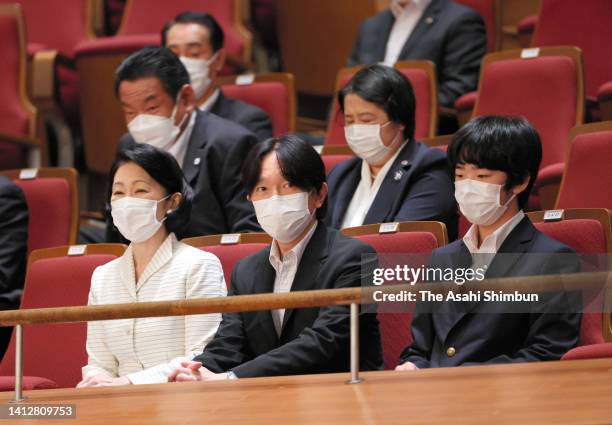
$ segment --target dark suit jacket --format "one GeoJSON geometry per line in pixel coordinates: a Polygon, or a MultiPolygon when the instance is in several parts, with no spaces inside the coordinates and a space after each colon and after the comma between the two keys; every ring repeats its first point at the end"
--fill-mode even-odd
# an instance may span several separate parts
{"type": "Polygon", "coordinates": [[[19,307],[24,282],[26,265],[28,234],[28,207],[22,190],[10,180],[0,176],[0,309],[11,309],[19,307]]]}
{"type": "MultiPolygon", "coordinates": [[[[419,142],[409,141],[401,150],[386,176],[364,220],[364,224],[416,220],[430,220],[441,221],[446,224],[450,240],[456,239],[458,218],[454,194],[454,186],[449,174],[445,153],[437,149],[431,149],[419,142]]],[[[361,178],[362,159],[356,157],[338,164],[328,175],[329,195],[326,221],[329,226],[339,228],[361,178]]]]}
{"type": "MultiPolygon", "coordinates": [[[[483,20],[479,13],[468,7],[457,4],[449,0],[432,0],[411,34],[400,53],[398,60],[431,60],[436,64],[437,70],[439,103],[443,106],[452,107],[456,98],[470,91],[476,90],[481,59],[487,52],[486,28],[483,20]]],[[[366,20],[361,25],[353,51],[348,61],[348,65],[369,64],[381,62],[385,59],[386,47],[395,18],[391,11],[388,9],[366,20]]]]}
{"type": "MultiPolygon", "coordinates": [[[[261,231],[251,203],[247,199],[241,180],[241,167],[246,155],[257,141],[256,137],[241,126],[212,114],[196,110],[197,115],[183,163],[183,171],[186,179],[193,189],[194,195],[191,217],[188,226],[176,235],[180,238],[195,236],[241,232],[261,231]]],[[[119,149],[124,149],[136,143],[128,132],[120,138],[119,149]]]]}
{"type": "MultiPolygon", "coordinates": [[[[233,371],[238,377],[249,377],[349,371],[349,310],[347,306],[333,306],[320,308],[286,309],[280,339],[277,335],[270,311],[261,311],[225,314],[214,338],[194,360],[202,362],[204,366],[215,372],[233,371]]],[[[353,287],[360,286],[362,277],[361,255],[375,253],[371,247],[341,234],[320,222],[305,250],[292,285],[291,291],[353,287]]],[[[275,272],[269,261],[270,246],[238,262],[232,272],[230,296],[273,292],[275,272]]],[[[362,370],[376,370],[383,368],[382,353],[378,323],[375,313],[360,313],[360,361],[362,370]]]]}
{"type": "Polygon", "coordinates": [[[219,90],[219,95],[216,101],[212,106],[210,112],[221,117],[239,124],[243,126],[256,135],[259,140],[262,141],[272,137],[272,123],[268,115],[261,109],[253,105],[234,99],[228,98],[219,90]]]}
{"type": "MultiPolygon", "coordinates": [[[[539,301],[529,304],[529,312],[515,313],[505,313],[513,307],[507,303],[475,302],[462,309],[452,302],[438,304],[432,313],[417,310],[412,322],[413,343],[401,354],[400,363],[410,361],[420,368],[480,364],[508,363],[559,359],[566,352],[576,345],[579,339],[581,296],[575,293],[541,293],[539,301]],[[447,347],[454,347],[456,351],[452,358],[447,355],[447,347]]],[[[503,259],[496,254],[485,274],[487,278],[579,272],[579,260],[572,249],[544,235],[533,226],[526,216],[508,236],[498,252],[517,254],[503,259]]],[[[471,267],[471,256],[463,241],[457,241],[434,251],[431,263],[439,267],[471,267]]]]}

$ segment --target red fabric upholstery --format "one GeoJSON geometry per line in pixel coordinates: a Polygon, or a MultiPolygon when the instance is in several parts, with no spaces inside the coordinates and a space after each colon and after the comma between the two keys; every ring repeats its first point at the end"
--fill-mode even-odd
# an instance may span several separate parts
{"type": "MultiPolygon", "coordinates": [[[[23,361],[25,375],[36,376],[43,376],[54,381],[62,388],[74,387],[81,380],[81,369],[87,362],[85,345],[86,339],[86,323],[72,323],[28,326],[24,326],[24,337],[25,345],[23,361]]],[[[116,258],[112,255],[91,255],[42,259],[31,264],[27,272],[21,308],[37,308],[86,305],[92,274],[95,268],[116,258]]],[[[6,353],[0,364],[0,375],[11,377],[14,373],[15,334],[12,338],[6,353]]]]}
{"type": "MultiPolygon", "coordinates": [[[[55,389],[59,386],[54,382],[46,378],[29,376],[23,376],[23,390],[55,389]]],[[[13,391],[15,387],[15,376],[0,376],[0,391],[13,391]]]]}
{"type": "Polygon", "coordinates": [[[457,99],[454,104],[454,108],[459,112],[468,112],[474,109],[478,93],[475,90],[474,92],[470,92],[463,95],[458,98],[457,99]]]}
{"type": "Polygon", "coordinates": [[[612,39],[612,2],[608,0],[590,0],[586,2],[582,2],[580,8],[572,7],[576,5],[564,0],[542,0],[539,18],[532,41],[532,46],[549,46],[570,45],[579,47],[582,51],[584,64],[586,96],[595,97],[600,86],[612,77],[612,56],[609,52],[608,40],[612,39]]]}
{"type": "MultiPolygon", "coordinates": [[[[606,264],[599,264],[606,261],[601,256],[589,254],[606,254],[606,248],[605,233],[600,222],[592,219],[573,219],[554,222],[542,222],[534,223],[536,228],[548,236],[569,246],[582,255],[583,260],[581,265],[582,271],[601,271],[606,270],[606,264]]],[[[590,291],[583,291],[583,303],[585,312],[582,317],[580,341],[580,345],[596,344],[603,342],[601,313],[603,305],[603,295],[595,290],[590,291]]]]}
{"type": "Polygon", "coordinates": [[[495,0],[456,0],[456,2],[464,5],[470,7],[480,13],[485,23],[487,32],[487,48],[489,52],[495,51],[495,41],[497,29],[495,26],[496,19],[495,18],[495,11],[494,7],[496,2],[495,0]]]}
{"type": "Polygon", "coordinates": [[[520,20],[517,26],[518,34],[529,34],[534,32],[538,21],[538,15],[530,15],[520,20]]]}
{"type": "Polygon", "coordinates": [[[289,129],[289,119],[287,111],[289,110],[289,94],[285,85],[279,82],[253,82],[255,83],[244,85],[223,85],[222,90],[227,97],[240,100],[258,107],[267,113],[271,119],[272,123],[273,136],[279,136],[287,133],[289,129]]]}
{"type": "Polygon", "coordinates": [[[152,33],[150,34],[139,34],[111,37],[103,37],[92,40],[85,40],[79,43],[75,50],[75,56],[78,58],[117,54],[123,54],[127,55],[144,47],[150,45],[160,45],[160,33],[152,33]]]}
{"type": "Polygon", "coordinates": [[[542,167],[564,161],[566,141],[570,130],[576,123],[577,86],[577,68],[570,57],[544,56],[533,59],[516,59],[493,62],[484,69],[478,103],[475,112],[475,116],[490,115],[506,115],[525,116],[535,127],[541,136],[543,151],[542,167]]]}
{"type": "Polygon", "coordinates": [[[243,243],[245,244],[227,245],[218,245],[199,247],[199,249],[209,252],[215,255],[220,259],[224,273],[226,284],[229,290],[231,283],[231,275],[234,265],[240,260],[263,249],[268,246],[268,244],[262,243],[243,243]]]}
{"type": "Polygon", "coordinates": [[[612,81],[609,81],[605,83],[598,89],[597,96],[598,100],[601,101],[607,101],[612,99],[612,81]]]}
{"type": "Polygon", "coordinates": [[[458,237],[459,239],[463,238],[471,226],[471,223],[462,215],[460,211],[458,211],[459,219],[458,233],[458,237]]]}
{"type": "Polygon", "coordinates": [[[560,360],[577,360],[588,359],[607,358],[612,357],[612,343],[603,343],[601,344],[595,344],[577,347],[571,350],[564,355],[560,360]]]}
{"type": "Polygon", "coordinates": [[[541,168],[537,176],[536,181],[537,185],[539,186],[551,184],[560,184],[563,174],[565,167],[565,163],[555,163],[557,164],[552,164],[545,167],[541,168]]]}
{"type": "Polygon", "coordinates": [[[69,235],[72,216],[69,182],[60,178],[37,178],[32,180],[15,180],[16,184],[23,190],[28,206],[29,214],[28,237],[28,253],[36,249],[65,245],[69,243],[69,235]]]}
{"type": "MultiPolygon", "coordinates": [[[[0,104],[0,132],[16,135],[29,135],[29,116],[22,106],[19,90],[20,58],[18,27],[18,23],[14,16],[7,14],[0,14],[0,50],[3,54],[0,64],[0,95],[3,100],[0,104]]],[[[0,137],[0,169],[23,168],[26,164],[26,152],[23,148],[3,142],[0,137]]]]}
{"type": "MultiPolygon", "coordinates": [[[[393,369],[398,365],[401,352],[413,341],[410,329],[412,313],[384,312],[379,308],[378,318],[380,325],[384,361],[386,370],[393,369]]],[[[389,234],[363,235],[356,238],[373,247],[378,254],[424,254],[429,255],[433,249],[438,247],[437,241],[434,235],[428,232],[401,232],[389,234]]],[[[380,267],[385,267],[385,259],[379,257],[380,267]]],[[[426,261],[425,255],[419,259],[426,261]]]]}
{"type": "MultiPolygon", "coordinates": [[[[415,138],[418,139],[429,137],[429,126],[431,118],[431,101],[429,79],[427,74],[424,70],[418,69],[402,69],[401,71],[408,79],[412,85],[416,101],[415,124],[415,138]]],[[[326,144],[336,144],[347,145],[344,135],[344,118],[339,108],[335,106],[332,112],[326,138],[326,144]]],[[[341,82],[340,87],[344,87],[353,76],[349,75],[341,82]]]]}
{"type": "Polygon", "coordinates": [[[339,164],[353,157],[352,155],[322,155],[321,158],[324,164],[326,174],[329,174],[334,167],[339,164]]]}
{"type": "Polygon", "coordinates": [[[159,34],[164,24],[180,13],[189,10],[204,11],[213,15],[223,28],[225,35],[225,49],[229,52],[241,56],[244,48],[243,39],[233,26],[234,20],[234,1],[204,0],[133,0],[126,19],[123,23],[120,35],[149,34],[159,34]]]}
{"type": "Polygon", "coordinates": [[[597,132],[580,134],[572,141],[564,184],[559,195],[558,208],[607,208],[612,209],[612,169],[610,162],[612,155],[612,131],[597,132]]]}
{"type": "Polygon", "coordinates": [[[68,56],[72,56],[74,48],[78,42],[87,37],[86,26],[87,0],[0,0],[0,3],[18,3],[22,5],[27,31],[27,37],[28,43],[34,43],[58,50],[68,56]]]}

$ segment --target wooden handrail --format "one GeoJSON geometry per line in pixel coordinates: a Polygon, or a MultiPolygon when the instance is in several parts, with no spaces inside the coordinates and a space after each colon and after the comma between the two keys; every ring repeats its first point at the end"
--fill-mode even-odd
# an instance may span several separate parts
{"type": "MultiPolygon", "coordinates": [[[[347,305],[352,303],[373,304],[373,292],[378,291],[385,293],[417,292],[426,289],[433,292],[445,292],[458,287],[454,284],[444,283],[418,283],[414,285],[407,284],[291,292],[285,293],[273,293],[186,300],[102,305],[13,310],[0,312],[0,326],[26,325],[48,323],[61,323],[150,317],[180,316],[196,314],[238,312],[276,309],[283,308],[299,308],[320,307],[332,305],[347,305]]],[[[470,282],[463,285],[463,290],[492,290],[530,292],[570,291],[592,289],[602,289],[612,286],[612,272],[590,272],[571,274],[487,279],[479,282],[470,282]]]]}

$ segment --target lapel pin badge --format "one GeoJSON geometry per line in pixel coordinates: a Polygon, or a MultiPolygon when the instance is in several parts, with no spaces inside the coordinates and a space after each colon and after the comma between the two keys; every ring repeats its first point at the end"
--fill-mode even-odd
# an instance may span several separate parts
{"type": "Polygon", "coordinates": [[[195,164],[193,165],[199,165],[201,161],[200,157],[196,157],[198,158],[195,158],[193,163],[195,164]]]}
{"type": "Polygon", "coordinates": [[[426,19],[426,23],[429,25],[433,24],[434,20],[433,17],[429,16],[431,17],[427,17],[426,19]]]}
{"type": "Polygon", "coordinates": [[[407,166],[408,165],[408,161],[407,160],[403,160],[399,163],[403,166],[407,166]]]}
{"type": "Polygon", "coordinates": [[[399,181],[402,177],[403,175],[403,171],[399,170],[397,171],[396,171],[394,175],[394,179],[395,181],[399,181]]]}

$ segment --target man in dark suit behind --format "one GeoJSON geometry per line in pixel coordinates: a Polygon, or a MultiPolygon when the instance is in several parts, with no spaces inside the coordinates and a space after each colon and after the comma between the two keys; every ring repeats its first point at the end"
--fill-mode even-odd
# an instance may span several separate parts
{"type": "MultiPolygon", "coordinates": [[[[22,190],[9,179],[0,176],[0,310],[6,310],[19,308],[24,283],[26,266],[28,234],[28,207],[22,190]]],[[[12,328],[3,326],[0,330],[0,359],[7,347],[11,336],[12,328]]]]}
{"type": "Polygon", "coordinates": [[[438,83],[438,98],[441,106],[453,107],[454,102],[459,96],[476,89],[481,59],[487,52],[486,28],[482,17],[472,9],[449,0],[393,0],[391,8],[365,20],[361,26],[351,55],[348,60],[349,65],[366,65],[381,62],[391,66],[397,61],[406,60],[431,60],[436,64],[438,83]]]}
{"type": "Polygon", "coordinates": [[[201,12],[183,12],[165,25],[161,33],[162,45],[173,51],[181,60],[186,67],[190,75],[191,85],[195,92],[196,103],[198,108],[239,124],[245,127],[256,135],[260,141],[272,137],[272,124],[268,115],[261,109],[253,105],[235,99],[227,98],[219,88],[216,81],[218,75],[225,63],[226,53],[224,47],[224,31],[212,15],[201,12]]]}
{"type": "MultiPolygon", "coordinates": [[[[366,281],[377,262],[373,248],[325,226],[320,219],[324,216],[327,188],[323,163],[316,151],[305,142],[294,136],[286,136],[264,141],[250,152],[244,172],[244,181],[263,229],[274,238],[272,245],[238,262],[232,272],[230,295],[294,292],[308,290],[356,287],[366,281]]],[[[169,381],[210,380],[265,376],[349,371],[350,316],[348,306],[329,306],[317,308],[283,309],[225,314],[214,338],[192,362],[185,362],[169,376],[169,381]]],[[[362,370],[382,369],[382,354],[379,330],[375,310],[360,313],[360,366],[362,370]]]]}
{"type": "Polygon", "coordinates": [[[178,237],[184,237],[239,232],[260,231],[252,206],[247,200],[246,194],[240,180],[240,171],[245,157],[257,140],[255,136],[240,125],[195,108],[193,91],[189,83],[189,77],[185,68],[177,57],[167,48],[150,47],[134,53],[119,66],[116,73],[116,89],[130,132],[121,137],[119,150],[136,143],[147,143],[171,153],[181,165],[186,179],[194,191],[194,197],[191,217],[187,227],[178,237]]]}
{"type": "MultiPolygon", "coordinates": [[[[462,212],[473,225],[463,238],[433,252],[430,267],[444,269],[483,268],[485,278],[558,274],[579,272],[578,257],[572,249],[546,236],[536,229],[522,210],[527,201],[541,162],[541,146],[538,134],[524,118],[485,117],[474,119],[458,132],[449,148],[449,159],[455,170],[456,197],[462,212]]],[[[412,323],[413,343],[401,354],[399,370],[413,370],[418,368],[557,360],[578,343],[581,317],[581,297],[579,293],[558,291],[538,294],[539,298],[521,305],[511,301],[448,301],[431,305],[419,302],[412,323]]]]}

